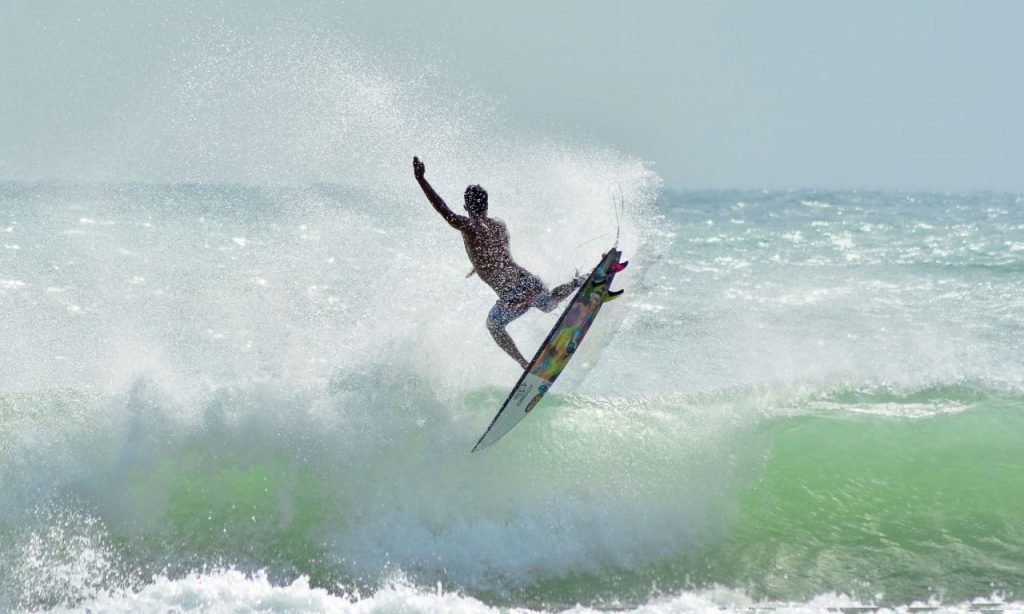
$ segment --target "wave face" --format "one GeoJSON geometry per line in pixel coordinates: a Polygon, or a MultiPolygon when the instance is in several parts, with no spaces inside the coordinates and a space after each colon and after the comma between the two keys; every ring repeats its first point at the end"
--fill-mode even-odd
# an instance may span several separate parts
{"type": "MultiPolygon", "coordinates": [[[[0,610],[187,611],[491,610],[634,609],[649,611],[771,608],[794,611],[881,606],[962,609],[1019,605],[1024,569],[1021,516],[1024,468],[1024,205],[1016,195],[829,192],[671,192],[644,163],[609,150],[510,127],[481,97],[446,86],[440,76],[394,77],[352,50],[293,35],[287,45],[220,45],[216,56],[186,57],[112,129],[83,129],[91,148],[70,147],[52,173],[91,182],[0,183],[0,610]],[[518,374],[482,325],[494,295],[468,272],[460,239],[433,213],[411,178],[411,155],[422,154],[435,187],[456,207],[464,185],[479,182],[490,190],[492,213],[508,222],[517,259],[552,285],[592,266],[617,235],[631,267],[617,279],[628,293],[606,309],[550,398],[504,440],[482,454],[468,454],[518,374]]],[[[526,353],[540,342],[557,316],[531,313],[509,328],[526,353]]]]}

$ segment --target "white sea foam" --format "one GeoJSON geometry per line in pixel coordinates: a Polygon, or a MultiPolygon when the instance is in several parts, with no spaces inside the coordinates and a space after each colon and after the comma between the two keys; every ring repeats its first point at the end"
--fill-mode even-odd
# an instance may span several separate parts
{"type": "Polygon", "coordinates": [[[245,574],[235,570],[219,570],[174,580],[159,576],[139,591],[96,597],[73,608],[55,608],[52,612],[98,612],[144,614],[165,614],[169,612],[201,612],[213,614],[237,614],[261,612],[302,613],[347,613],[358,614],[374,612],[484,614],[511,611],[523,614],[541,613],[597,614],[611,608],[619,612],[634,614],[673,614],[689,612],[811,614],[846,612],[870,612],[899,614],[924,611],[945,614],[986,611],[1012,612],[1024,610],[1024,605],[995,596],[983,597],[955,604],[945,604],[937,600],[920,601],[902,605],[880,605],[839,594],[825,593],[801,603],[772,602],[755,600],[734,589],[718,588],[656,596],[642,606],[610,603],[598,608],[582,606],[543,608],[490,606],[473,597],[445,591],[442,584],[430,591],[418,589],[398,580],[367,595],[347,594],[333,595],[322,589],[310,587],[308,579],[301,577],[288,584],[276,585],[268,580],[265,573],[245,574]]]}

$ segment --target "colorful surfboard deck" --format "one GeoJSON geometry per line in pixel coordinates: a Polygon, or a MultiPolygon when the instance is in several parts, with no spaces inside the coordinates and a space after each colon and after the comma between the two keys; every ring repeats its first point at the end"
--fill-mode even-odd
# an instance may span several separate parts
{"type": "Polygon", "coordinates": [[[610,291],[610,285],[615,275],[626,267],[627,262],[620,262],[621,252],[612,247],[604,256],[570,302],[537,352],[487,429],[473,448],[473,452],[486,448],[504,436],[532,410],[548,391],[575,353],[603,304],[620,296],[624,290],[610,291]]]}

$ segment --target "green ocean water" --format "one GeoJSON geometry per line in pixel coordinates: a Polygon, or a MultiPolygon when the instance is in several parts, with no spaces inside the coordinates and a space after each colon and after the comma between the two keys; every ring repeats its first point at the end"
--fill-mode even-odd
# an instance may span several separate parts
{"type": "MultiPolygon", "coordinates": [[[[652,592],[666,594],[715,586],[739,587],[762,602],[780,604],[805,602],[828,589],[878,606],[895,606],[934,598],[947,603],[967,602],[979,596],[999,595],[1016,601],[1024,584],[1024,450],[1024,399],[1016,395],[975,393],[984,398],[955,413],[913,419],[832,411],[773,419],[761,425],[736,444],[745,448],[741,474],[727,494],[713,506],[718,519],[692,551],[638,568],[537,583],[519,594],[539,605],[569,607],[573,602],[634,606],[650,598],[652,592]]],[[[906,404],[914,397],[936,400],[941,394],[934,390],[891,401],[906,404]]],[[[878,401],[875,395],[849,395],[878,401]]]]}
{"type": "MultiPolygon", "coordinates": [[[[1017,394],[962,387],[909,394],[849,393],[831,396],[830,403],[846,402],[857,411],[805,409],[821,400],[797,402],[794,414],[764,420],[732,441],[730,483],[709,503],[701,534],[676,549],[662,549],[653,557],[637,549],[622,560],[612,556],[581,573],[541,574],[463,587],[464,595],[496,605],[557,610],[579,603],[598,608],[635,608],[656,597],[727,586],[762,604],[800,604],[826,591],[849,596],[865,604],[896,606],[931,599],[953,604],[995,595],[1006,601],[1019,600],[1024,568],[1024,480],[1023,399],[1017,394]],[[958,410],[912,419],[892,413],[894,406],[956,401],[958,410]]],[[[340,481],[351,479],[281,450],[258,455],[233,446],[215,447],[205,435],[192,434],[189,444],[169,454],[160,453],[125,474],[118,493],[136,518],[118,518],[81,485],[22,519],[30,526],[4,524],[1,542],[16,553],[18,541],[34,535],[40,563],[70,572],[97,574],[85,584],[86,593],[106,585],[139,589],[149,573],[185,574],[193,569],[222,564],[251,569],[269,568],[271,578],[308,577],[312,587],[372,593],[378,581],[341,560],[324,538],[365,512],[340,481]]],[[[632,420],[610,437],[572,423],[586,408],[615,413],[614,401],[555,395],[522,430],[522,449],[502,459],[497,475],[510,475],[516,466],[531,466],[536,477],[578,496],[577,480],[646,480],[649,484],[631,487],[638,498],[655,489],[668,496],[693,496],[671,486],[676,473],[690,470],[680,460],[632,451],[623,459],[621,444],[639,445],[632,420]],[[583,460],[553,441],[574,436],[612,448],[583,460]],[[585,469],[567,477],[559,468],[566,455],[585,469]]],[[[74,395],[59,399],[5,399],[4,426],[12,431],[12,408],[35,407],[60,422],[96,411],[94,402],[74,395]]],[[[444,571],[421,559],[408,562],[403,572],[414,584],[446,581],[444,571]]],[[[42,605],[66,603],[61,590],[83,590],[73,583],[54,583],[22,593],[42,605]]],[[[484,412],[498,392],[490,388],[470,395],[472,407],[484,412]]],[[[762,403],[740,394],[724,401],[724,405],[762,403]]],[[[664,439],[654,449],[665,454],[664,439]]]]}
{"type": "Polygon", "coordinates": [[[800,417],[768,426],[762,435],[771,439],[767,462],[752,488],[741,496],[736,521],[724,543],[714,546],[697,564],[702,579],[747,587],[771,599],[789,601],[807,599],[828,585],[838,592],[866,596],[881,594],[887,603],[906,603],[930,592],[955,601],[996,593],[1019,598],[1024,547],[1024,521],[1019,512],[1024,504],[1024,485],[1021,398],[981,403],[964,413],[910,421],[857,417],[800,417]]]}

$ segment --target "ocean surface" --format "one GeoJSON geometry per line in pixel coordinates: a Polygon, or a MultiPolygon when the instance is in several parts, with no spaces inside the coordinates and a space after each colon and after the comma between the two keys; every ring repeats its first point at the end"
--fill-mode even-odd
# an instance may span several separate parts
{"type": "MultiPolygon", "coordinates": [[[[553,286],[594,265],[616,238],[632,265],[615,279],[626,295],[608,306],[550,396],[505,439],[479,454],[469,452],[520,373],[483,327],[494,294],[469,272],[460,238],[429,207],[402,158],[404,182],[387,192],[368,183],[295,185],[93,182],[0,182],[0,611],[186,612],[810,611],[868,609],[982,611],[1024,608],[1024,197],[1015,194],[828,191],[673,191],[642,164],[598,151],[544,149],[527,182],[514,167],[487,175],[445,176],[434,184],[457,207],[465,182],[482,183],[491,190],[491,213],[509,223],[514,256],[553,286]]],[[[558,316],[533,311],[509,327],[524,353],[531,354],[558,316]]]]}

